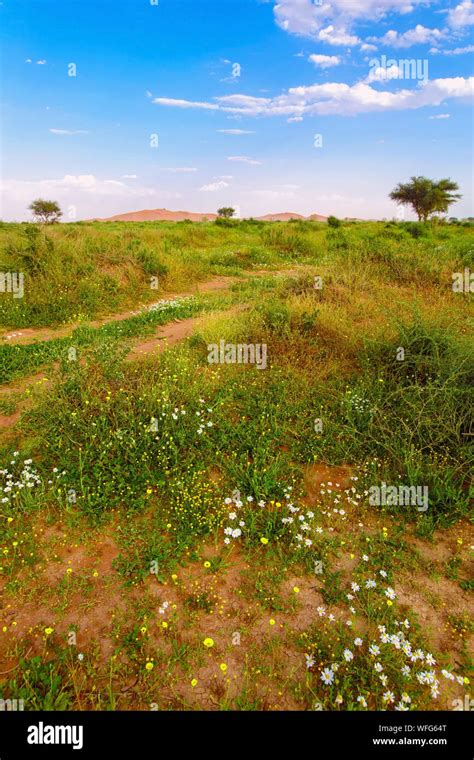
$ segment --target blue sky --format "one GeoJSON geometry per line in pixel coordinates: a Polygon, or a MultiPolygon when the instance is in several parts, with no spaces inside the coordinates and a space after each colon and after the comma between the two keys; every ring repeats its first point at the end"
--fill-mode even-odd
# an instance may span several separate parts
{"type": "Polygon", "coordinates": [[[2,57],[1,219],[29,219],[28,202],[39,196],[59,200],[66,221],[150,208],[212,212],[222,205],[234,205],[243,216],[287,211],[373,218],[394,217],[398,208],[386,197],[395,184],[417,174],[457,180],[464,197],[450,212],[459,216],[472,215],[472,79],[474,4],[470,0],[234,0],[5,0],[0,4],[2,57]]]}

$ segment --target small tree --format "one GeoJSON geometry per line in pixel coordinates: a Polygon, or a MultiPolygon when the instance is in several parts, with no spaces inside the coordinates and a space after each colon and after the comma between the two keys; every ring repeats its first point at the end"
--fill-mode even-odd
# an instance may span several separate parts
{"type": "Polygon", "coordinates": [[[40,199],[36,199],[30,204],[29,208],[33,213],[34,217],[40,222],[47,224],[52,224],[58,222],[60,217],[62,216],[62,212],[57,202],[40,199]]]}
{"type": "Polygon", "coordinates": [[[401,183],[391,192],[389,197],[400,205],[407,205],[411,206],[417,215],[419,221],[426,222],[431,215],[438,213],[446,213],[450,205],[463,197],[455,192],[459,189],[458,184],[449,179],[443,179],[438,182],[434,181],[422,176],[413,176],[408,183],[401,183]]]}
{"type": "Polygon", "coordinates": [[[331,227],[336,228],[341,226],[341,222],[336,216],[332,215],[330,215],[327,219],[327,224],[331,227]]]}
{"type": "Polygon", "coordinates": [[[224,218],[229,219],[234,216],[235,212],[235,209],[231,207],[223,207],[219,209],[218,208],[217,213],[220,218],[224,218]]]}

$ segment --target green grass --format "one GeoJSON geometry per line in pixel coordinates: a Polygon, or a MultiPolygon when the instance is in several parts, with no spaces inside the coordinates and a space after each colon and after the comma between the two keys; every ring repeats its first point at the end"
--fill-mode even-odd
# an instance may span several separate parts
{"type": "MultiPolygon", "coordinates": [[[[268,274],[241,279],[225,293],[180,301],[95,328],[82,324],[68,336],[30,345],[0,345],[2,383],[49,366],[50,386],[37,392],[1,445],[4,495],[0,510],[0,568],[11,608],[28,602],[34,623],[18,637],[9,615],[0,624],[16,672],[0,680],[0,694],[28,700],[28,709],[149,709],[155,703],[162,709],[393,709],[397,703],[412,709],[443,708],[466,687],[468,625],[462,614],[472,585],[467,579],[473,373],[470,327],[472,295],[452,292],[452,274],[470,264],[471,227],[417,227],[401,224],[346,224],[334,229],[308,222],[272,225],[238,222],[229,225],[113,224],[69,224],[38,233],[8,224],[0,229],[10,264],[22,262],[51,295],[68,268],[85,267],[81,287],[88,288],[110,264],[121,282],[135,282],[137,289],[119,289],[116,301],[102,293],[84,312],[88,317],[124,305],[128,296],[142,302],[147,275],[159,265],[170,289],[216,274],[268,269],[268,274]],[[202,315],[191,338],[156,356],[133,363],[124,360],[133,341],[169,321],[202,315]],[[415,673],[436,668],[444,702],[437,701],[430,684],[402,675],[408,654],[387,641],[375,659],[368,646],[380,646],[381,626],[393,637],[406,619],[412,648],[432,653],[437,665],[412,664],[415,673]],[[375,507],[369,503],[368,489],[382,482],[429,487],[428,513],[401,506],[375,507]],[[219,342],[267,344],[268,367],[208,364],[208,345],[219,342]],[[349,487],[308,486],[308,471],[323,465],[351,467],[349,487]],[[101,611],[101,636],[84,632],[82,620],[101,611]],[[80,645],[66,646],[71,620],[82,637],[80,645]],[[446,636],[439,652],[432,640],[440,619],[446,636]],[[408,605],[414,576],[420,600],[408,605]],[[428,553],[443,538],[439,561],[428,553]],[[429,582],[442,577],[438,596],[429,582]],[[78,361],[69,361],[69,348],[76,348],[78,361]],[[439,674],[445,666],[458,680],[439,674]],[[322,277],[323,289],[314,288],[316,276],[322,277]],[[113,546],[109,560],[101,552],[113,546]],[[324,684],[325,667],[333,673],[324,684]]],[[[41,301],[36,285],[18,308],[29,325],[56,323],[58,307],[41,301]]],[[[78,310],[76,295],[66,291],[64,321],[78,310]]],[[[3,299],[5,324],[22,326],[3,299]]],[[[2,413],[12,413],[20,400],[4,400],[2,413]]]]}

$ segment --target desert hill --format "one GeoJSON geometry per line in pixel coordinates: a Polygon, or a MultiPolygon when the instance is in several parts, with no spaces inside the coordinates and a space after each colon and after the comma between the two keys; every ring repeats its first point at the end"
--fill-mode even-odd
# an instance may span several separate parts
{"type": "MultiPolygon", "coordinates": [[[[137,222],[144,221],[182,221],[187,219],[194,222],[211,221],[217,219],[217,214],[213,213],[199,213],[184,211],[172,211],[164,209],[153,209],[143,210],[125,213],[106,218],[97,218],[88,221],[99,221],[103,222],[114,221],[133,221],[137,222]]],[[[293,219],[301,220],[326,221],[328,217],[316,214],[306,217],[300,214],[289,212],[281,212],[283,213],[269,214],[255,218],[260,221],[266,221],[273,222],[280,221],[284,222],[293,219]]]]}

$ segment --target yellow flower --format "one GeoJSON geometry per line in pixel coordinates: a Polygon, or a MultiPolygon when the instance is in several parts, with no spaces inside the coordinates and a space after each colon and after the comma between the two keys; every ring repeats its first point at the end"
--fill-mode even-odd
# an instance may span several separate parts
{"type": "Polygon", "coordinates": [[[7,520],[8,523],[11,523],[13,521],[13,517],[8,517],[7,520]]]}
{"type": "Polygon", "coordinates": [[[47,636],[53,633],[54,629],[50,627],[48,627],[44,629],[44,632],[47,636]]]}
{"type": "Polygon", "coordinates": [[[97,570],[96,569],[93,573],[93,577],[98,577],[99,574],[97,570]]]}
{"type": "Polygon", "coordinates": [[[388,599],[386,600],[387,606],[392,606],[393,604],[392,600],[388,599]]]}
{"type": "Polygon", "coordinates": [[[154,663],[150,661],[146,663],[145,667],[147,671],[151,671],[153,669],[154,665],[154,663]]]}
{"type": "Polygon", "coordinates": [[[263,545],[267,545],[268,543],[268,539],[266,537],[262,537],[261,536],[260,541],[263,545]]]}
{"type": "Polygon", "coordinates": [[[71,574],[73,572],[72,568],[67,568],[67,574],[71,574]]]}
{"type": "Polygon", "coordinates": [[[147,632],[147,628],[146,626],[142,626],[140,629],[140,630],[143,635],[147,632]]]}
{"type": "Polygon", "coordinates": [[[206,568],[210,568],[211,567],[211,563],[209,561],[205,561],[204,563],[204,567],[206,568]]]}
{"type": "Polygon", "coordinates": [[[208,648],[210,648],[214,646],[214,642],[212,638],[208,637],[206,637],[203,641],[204,646],[205,646],[208,648]]]}
{"type": "Polygon", "coordinates": [[[168,623],[165,621],[163,621],[162,624],[162,628],[164,629],[168,628],[168,623]]]}
{"type": "Polygon", "coordinates": [[[298,594],[300,590],[299,587],[295,586],[293,588],[293,592],[296,594],[298,594]]]}
{"type": "Polygon", "coordinates": [[[269,620],[269,624],[272,626],[275,625],[275,621],[276,622],[273,618],[269,620]]]}
{"type": "Polygon", "coordinates": [[[147,489],[146,493],[149,494],[153,493],[152,492],[152,489],[151,488],[147,488],[147,489]]]}
{"type": "Polygon", "coordinates": [[[198,682],[196,678],[193,678],[191,681],[191,686],[194,688],[197,684],[198,682]]]}
{"type": "Polygon", "coordinates": [[[219,667],[220,667],[220,670],[224,673],[226,673],[227,669],[227,665],[225,663],[221,663],[219,667]]]}

